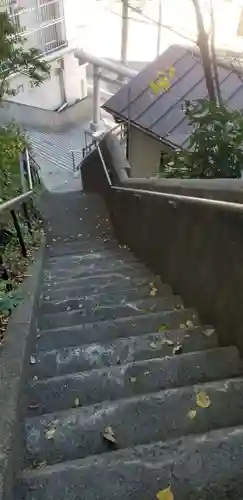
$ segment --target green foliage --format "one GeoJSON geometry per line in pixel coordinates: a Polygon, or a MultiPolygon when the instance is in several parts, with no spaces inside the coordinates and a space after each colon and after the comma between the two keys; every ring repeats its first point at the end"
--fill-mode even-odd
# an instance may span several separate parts
{"type": "Polygon", "coordinates": [[[13,284],[9,281],[0,280],[0,314],[8,315],[11,314],[12,310],[18,305],[21,300],[21,296],[17,290],[15,290],[7,291],[7,286],[11,284],[12,285],[13,284]]]}
{"type": "Polygon", "coordinates": [[[243,117],[241,113],[237,111],[233,111],[224,106],[219,106],[214,103],[207,100],[201,100],[193,103],[188,101],[185,102],[185,114],[192,128],[192,132],[189,139],[187,151],[176,151],[172,157],[168,158],[161,175],[164,177],[195,178],[240,178],[243,165],[243,117]]]}
{"type": "Polygon", "coordinates": [[[20,181],[19,158],[19,154],[24,148],[28,146],[28,141],[27,136],[21,128],[15,124],[10,124],[5,127],[0,127],[0,196],[1,200],[5,200],[17,195],[20,194],[20,181]]]}
{"type": "Polygon", "coordinates": [[[26,49],[25,44],[26,38],[22,35],[18,33],[18,27],[11,22],[8,16],[7,12],[0,12],[0,100],[3,99],[4,94],[15,95],[16,91],[10,87],[9,77],[14,74],[19,73],[28,77],[30,80],[33,86],[39,86],[49,74],[50,69],[48,64],[39,58],[40,52],[34,48],[26,49]]]}

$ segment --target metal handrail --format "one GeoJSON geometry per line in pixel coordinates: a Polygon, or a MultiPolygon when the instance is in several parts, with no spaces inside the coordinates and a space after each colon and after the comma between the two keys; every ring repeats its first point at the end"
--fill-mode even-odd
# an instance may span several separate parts
{"type": "Polygon", "coordinates": [[[148,195],[163,198],[168,200],[168,203],[172,203],[178,201],[188,203],[201,205],[210,206],[220,209],[234,212],[243,213],[243,204],[239,203],[225,201],[206,198],[196,197],[171,193],[162,192],[158,191],[148,190],[137,188],[123,187],[115,186],[113,185],[101,150],[99,146],[97,146],[98,151],[105,174],[110,188],[117,191],[122,192],[126,192],[131,193],[138,196],[141,195],[148,195]]]}
{"type": "Polygon", "coordinates": [[[0,206],[0,214],[1,214],[6,211],[10,210],[14,210],[20,206],[23,203],[29,200],[33,195],[33,190],[31,190],[7,201],[2,203],[0,206]]]}

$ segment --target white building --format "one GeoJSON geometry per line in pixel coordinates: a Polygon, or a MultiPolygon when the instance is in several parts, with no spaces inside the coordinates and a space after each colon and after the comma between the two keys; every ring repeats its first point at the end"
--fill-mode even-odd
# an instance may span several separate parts
{"type": "Polygon", "coordinates": [[[15,21],[20,31],[27,40],[26,45],[30,47],[37,47],[46,60],[50,63],[51,69],[50,77],[38,88],[33,88],[28,78],[15,74],[11,79],[11,86],[18,91],[15,97],[7,97],[8,100],[48,110],[57,110],[66,105],[71,105],[87,96],[86,65],[80,65],[78,60],[74,57],[73,52],[76,47],[78,26],[82,12],[83,0],[76,1],[72,0],[2,0],[1,8],[7,8],[11,18],[15,21]]]}

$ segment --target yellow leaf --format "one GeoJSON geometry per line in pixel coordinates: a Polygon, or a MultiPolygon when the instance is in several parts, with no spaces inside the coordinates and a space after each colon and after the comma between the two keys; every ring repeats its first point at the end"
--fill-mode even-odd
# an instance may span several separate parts
{"type": "Polygon", "coordinates": [[[159,491],[156,496],[157,498],[157,500],[174,500],[174,496],[172,492],[170,487],[167,488],[159,491]]]}
{"type": "Polygon", "coordinates": [[[168,90],[169,86],[170,88],[170,83],[167,77],[165,75],[164,77],[160,77],[158,81],[159,88],[162,90],[168,90]]]}
{"type": "Polygon", "coordinates": [[[196,400],[197,406],[199,406],[201,408],[207,408],[211,405],[211,401],[209,397],[205,391],[200,391],[196,396],[196,400]]]}
{"type": "Polygon", "coordinates": [[[164,324],[162,324],[159,328],[158,332],[163,332],[168,330],[169,329],[168,325],[164,324]]]}
{"type": "Polygon", "coordinates": [[[187,415],[189,419],[190,418],[192,420],[196,417],[197,411],[195,410],[190,410],[187,415]]]}
{"type": "Polygon", "coordinates": [[[160,86],[157,82],[153,81],[154,82],[150,82],[149,86],[151,90],[152,90],[154,94],[158,94],[160,90],[160,86]]]}
{"type": "Polygon", "coordinates": [[[152,288],[152,290],[150,292],[150,296],[152,296],[153,297],[154,295],[155,297],[158,291],[158,289],[156,288],[152,288]]]}
{"type": "Polygon", "coordinates": [[[131,377],[130,379],[131,383],[135,383],[137,379],[135,378],[137,377],[131,377]]]}
{"type": "Polygon", "coordinates": [[[172,79],[175,75],[175,68],[173,67],[171,67],[168,72],[170,78],[172,79]]]}

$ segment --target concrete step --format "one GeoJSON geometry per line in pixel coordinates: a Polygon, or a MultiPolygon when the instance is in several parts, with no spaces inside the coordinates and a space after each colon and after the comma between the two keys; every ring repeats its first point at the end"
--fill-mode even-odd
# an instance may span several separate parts
{"type": "Polygon", "coordinates": [[[56,329],[62,327],[79,325],[83,323],[98,321],[103,321],[111,319],[134,316],[134,318],[148,312],[162,312],[184,308],[180,297],[173,295],[168,297],[151,297],[123,304],[105,305],[96,304],[95,306],[84,303],[79,308],[75,310],[41,315],[38,322],[40,329],[45,330],[56,329]]]}
{"type": "MultiPolygon", "coordinates": [[[[153,289],[153,284],[136,288],[129,288],[119,291],[115,290],[111,295],[106,293],[96,294],[85,296],[80,296],[80,291],[78,287],[70,291],[74,298],[67,298],[66,292],[64,293],[56,292],[57,294],[56,300],[50,300],[50,296],[45,296],[42,298],[42,302],[40,310],[40,314],[48,314],[78,309],[82,306],[90,308],[95,308],[97,305],[102,306],[123,305],[128,302],[133,302],[140,299],[144,299],[150,297],[151,290],[153,289]]],[[[167,285],[161,284],[155,287],[157,290],[156,297],[168,297],[172,295],[172,289],[167,285]]]]}
{"type": "Polygon", "coordinates": [[[172,356],[173,349],[171,345],[171,357],[134,362],[123,365],[77,373],[51,378],[41,381],[35,381],[30,384],[28,392],[28,398],[31,404],[36,403],[40,406],[36,409],[30,409],[30,412],[47,413],[63,410],[74,407],[76,402],[76,406],[84,406],[108,400],[116,400],[135,396],[141,394],[151,393],[174,387],[196,384],[239,376],[243,374],[243,365],[240,359],[238,350],[234,346],[172,356]]]}
{"type": "Polygon", "coordinates": [[[145,280],[153,281],[154,275],[150,271],[145,269],[143,271],[140,266],[136,268],[121,269],[119,272],[110,272],[98,274],[93,274],[92,271],[89,271],[82,276],[76,279],[75,278],[67,280],[44,282],[43,287],[43,292],[45,293],[53,289],[63,289],[75,287],[80,286],[80,288],[87,286],[87,291],[89,290],[89,286],[96,285],[98,289],[103,289],[103,285],[112,284],[116,284],[116,288],[123,286],[124,282],[135,285],[139,284],[143,284],[145,280]]]}
{"type": "Polygon", "coordinates": [[[176,345],[180,345],[183,353],[217,348],[218,344],[216,332],[209,336],[202,333],[209,330],[201,327],[189,328],[191,329],[182,328],[178,330],[163,330],[157,333],[123,338],[119,338],[109,342],[88,344],[74,347],[67,347],[59,350],[39,351],[36,355],[36,364],[31,365],[31,370],[30,374],[32,378],[36,377],[40,379],[100,368],[115,366],[132,362],[153,359],[160,357],[171,356],[176,345]]]}
{"type": "Polygon", "coordinates": [[[137,263],[138,261],[135,256],[130,252],[121,251],[113,252],[104,250],[100,252],[90,252],[87,254],[79,255],[61,256],[56,258],[50,259],[45,265],[43,269],[53,271],[63,271],[75,268],[79,265],[83,264],[96,263],[102,262],[108,260],[114,262],[133,263],[137,263]]]}
{"type": "Polygon", "coordinates": [[[85,457],[96,454],[108,452],[107,442],[103,439],[102,434],[108,425],[114,430],[118,448],[127,448],[141,444],[147,444],[157,441],[167,441],[168,435],[172,439],[191,434],[204,433],[219,428],[241,425],[243,418],[243,379],[236,378],[186,387],[171,389],[151,394],[141,395],[131,398],[110,402],[106,401],[98,404],[34,417],[26,418],[25,423],[25,435],[26,459],[28,464],[38,461],[45,461],[49,464],[85,457]],[[210,399],[211,405],[206,408],[198,408],[196,401],[197,394],[203,390],[210,399]],[[189,418],[191,410],[197,410],[195,418],[189,418]]]}
{"type": "Polygon", "coordinates": [[[155,499],[158,492],[170,486],[176,500],[207,500],[211,499],[224,500],[240,500],[243,496],[243,481],[242,477],[243,459],[242,451],[243,447],[243,427],[233,427],[209,432],[205,434],[191,435],[175,440],[139,446],[71,462],[65,462],[50,466],[43,464],[32,470],[25,470],[19,478],[16,489],[16,498],[23,500],[81,500],[122,500],[126,499],[139,500],[148,500],[155,499]]]}
{"type": "Polygon", "coordinates": [[[113,274],[132,275],[138,272],[142,275],[150,272],[152,277],[151,271],[139,262],[113,262],[110,260],[102,260],[101,262],[95,263],[86,263],[77,265],[75,268],[62,271],[60,269],[55,271],[55,272],[47,270],[44,273],[44,284],[52,284],[54,281],[60,285],[64,282],[68,281],[69,282],[73,280],[75,281],[81,278],[96,275],[100,275],[104,274],[106,275],[113,274]]]}
{"type": "Polygon", "coordinates": [[[70,347],[79,346],[82,344],[107,341],[111,339],[116,339],[120,337],[125,337],[136,336],[148,333],[159,332],[162,326],[169,330],[180,328],[184,329],[187,324],[189,327],[198,326],[199,322],[197,316],[194,311],[186,310],[179,310],[155,313],[149,313],[135,317],[134,316],[112,320],[84,324],[71,327],[62,327],[57,329],[47,330],[38,333],[38,337],[36,345],[36,350],[45,350],[58,349],[69,346],[70,347]]]}
{"type": "Polygon", "coordinates": [[[112,238],[105,236],[101,236],[91,237],[86,240],[86,242],[75,241],[74,242],[74,237],[71,242],[66,237],[66,242],[63,240],[56,244],[53,243],[47,247],[47,255],[51,258],[55,258],[60,256],[64,256],[82,254],[86,254],[90,251],[97,252],[105,250],[114,251],[121,249],[123,247],[118,245],[112,238]]]}
{"type": "Polygon", "coordinates": [[[100,295],[104,297],[111,297],[115,294],[131,292],[132,294],[134,290],[145,290],[149,293],[154,286],[158,289],[158,294],[164,295],[165,289],[169,290],[171,288],[167,285],[161,284],[161,281],[153,276],[153,280],[151,277],[144,277],[138,276],[126,279],[115,276],[113,278],[109,277],[108,281],[105,276],[98,276],[96,281],[89,278],[84,278],[73,285],[73,282],[63,283],[61,287],[53,286],[45,287],[41,296],[41,299],[45,301],[60,301],[64,299],[80,298],[100,295]]]}

